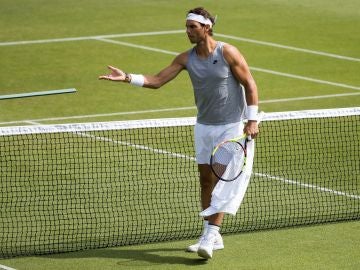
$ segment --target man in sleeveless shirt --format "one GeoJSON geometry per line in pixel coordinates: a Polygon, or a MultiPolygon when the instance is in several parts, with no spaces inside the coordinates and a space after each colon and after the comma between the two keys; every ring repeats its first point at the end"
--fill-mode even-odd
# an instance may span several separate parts
{"type": "MultiPolygon", "coordinates": [[[[245,59],[237,48],[229,44],[217,41],[213,37],[213,27],[216,20],[203,8],[195,8],[188,12],[186,20],[186,33],[191,43],[196,45],[193,48],[176,56],[170,65],[154,75],[129,74],[117,68],[108,65],[111,74],[100,76],[99,79],[124,82],[143,87],[156,89],[172,80],[183,70],[187,70],[189,74],[194,90],[195,102],[198,110],[197,121],[195,128],[195,149],[200,177],[201,197],[201,206],[203,210],[210,206],[212,192],[218,180],[213,174],[209,165],[211,152],[216,145],[225,139],[233,138],[245,133],[255,139],[259,131],[257,122],[258,100],[257,87],[245,59]],[[248,120],[244,127],[243,123],[245,117],[248,120]]],[[[219,231],[225,213],[217,213],[205,218],[203,232],[198,242],[188,247],[186,251],[197,252],[199,256],[207,259],[212,257],[213,250],[224,249],[223,241],[219,231]]]]}

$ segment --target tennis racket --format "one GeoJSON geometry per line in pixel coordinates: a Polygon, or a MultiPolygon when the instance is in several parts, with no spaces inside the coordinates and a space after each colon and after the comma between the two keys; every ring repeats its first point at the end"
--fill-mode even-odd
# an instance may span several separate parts
{"type": "Polygon", "coordinates": [[[215,147],[211,155],[210,161],[210,165],[213,172],[218,179],[229,182],[233,181],[239,177],[245,168],[247,155],[247,144],[250,140],[245,133],[241,136],[222,142],[215,147]]]}

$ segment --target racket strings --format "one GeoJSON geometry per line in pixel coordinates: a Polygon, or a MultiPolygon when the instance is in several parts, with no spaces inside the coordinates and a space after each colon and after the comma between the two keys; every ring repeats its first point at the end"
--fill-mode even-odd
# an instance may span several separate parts
{"type": "Polygon", "coordinates": [[[214,153],[211,159],[211,166],[214,173],[220,180],[230,181],[234,180],[241,174],[243,167],[245,163],[246,151],[245,147],[239,142],[228,141],[220,145],[214,153]]]}

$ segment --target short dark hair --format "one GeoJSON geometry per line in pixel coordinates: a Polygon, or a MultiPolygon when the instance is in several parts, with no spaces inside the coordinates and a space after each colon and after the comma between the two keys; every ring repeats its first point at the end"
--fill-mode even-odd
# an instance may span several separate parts
{"type": "MultiPolygon", "coordinates": [[[[215,24],[215,17],[214,17],[206,10],[202,7],[196,7],[196,8],[189,10],[187,14],[192,13],[196,14],[201,15],[206,19],[210,19],[210,22],[211,20],[213,27],[215,24]]],[[[209,31],[210,36],[214,35],[213,34],[213,30],[211,27],[209,31]]],[[[204,24],[200,24],[203,25],[204,27],[204,24]]]]}

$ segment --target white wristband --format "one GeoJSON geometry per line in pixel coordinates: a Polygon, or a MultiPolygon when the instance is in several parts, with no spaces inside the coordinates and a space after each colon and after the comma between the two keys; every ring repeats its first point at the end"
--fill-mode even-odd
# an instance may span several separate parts
{"type": "Polygon", "coordinates": [[[141,87],[145,84],[144,83],[145,79],[143,75],[139,74],[130,74],[131,77],[130,84],[135,85],[141,87]]]}
{"type": "Polygon", "coordinates": [[[258,106],[256,105],[249,105],[248,107],[247,105],[247,110],[246,115],[248,120],[252,120],[257,121],[258,119],[258,106]]]}

